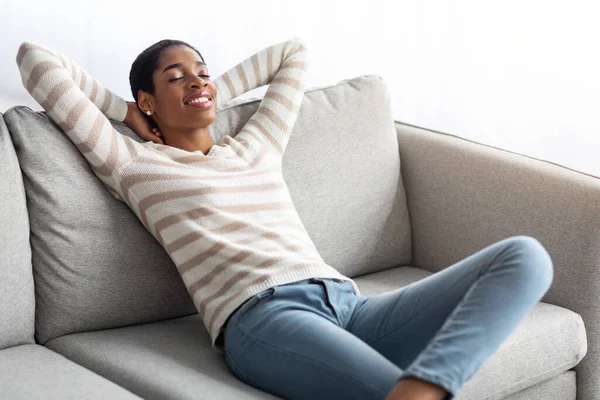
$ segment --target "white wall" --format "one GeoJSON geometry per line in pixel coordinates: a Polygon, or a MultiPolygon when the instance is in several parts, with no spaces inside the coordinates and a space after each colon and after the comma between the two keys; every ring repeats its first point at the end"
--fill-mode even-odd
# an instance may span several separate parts
{"type": "Polygon", "coordinates": [[[308,86],[326,85],[362,74],[378,74],[384,78],[392,95],[395,118],[403,122],[461,136],[472,140],[561,164],[574,169],[600,176],[600,122],[596,117],[600,108],[600,38],[599,10],[594,1],[512,0],[497,2],[474,0],[341,1],[309,0],[298,2],[269,0],[209,1],[150,1],[0,0],[0,112],[20,103],[40,109],[24,89],[14,60],[18,46],[23,41],[37,42],[63,52],[125,99],[131,100],[128,79],[130,65],[139,52],[160,39],[175,38],[187,41],[200,48],[214,77],[263,47],[294,36],[301,36],[308,45],[311,64],[308,79],[308,86]]]}

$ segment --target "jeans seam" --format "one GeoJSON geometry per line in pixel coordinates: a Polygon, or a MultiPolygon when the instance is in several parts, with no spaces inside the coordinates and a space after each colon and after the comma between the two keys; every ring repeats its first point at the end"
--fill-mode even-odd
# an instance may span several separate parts
{"type": "Polygon", "coordinates": [[[255,344],[257,344],[263,347],[271,349],[275,351],[286,355],[290,355],[310,361],[338,374],[350,380],[355,382],[366,389],[370,392],[374,394],[375,397],[379,396],[379,393],[374,389],[368,386],[362,382],[334,368],[322,363],[317,360],[308,357],[302,354],[280,349],[267,343],[252,337],[243,330],[239,324],[236,324],[236,327],[242,335],[255,344]]]}
{"type": "MultiPolygon", "coordinates": [[[[421,311],[421,313],[415,314],[411,318],[407,320],[402,324],[394,327],[385,333],[381,335],[368,344],[373,345],[391,334],[405,325],[421,314],[423,311],[428,310],[431,306],[435,304],[435,300],[425,306],[421,311]]],[[[442,327],[448,319],[454,312],[464,298],[466,294],[465,292],[457,304],[449,314],[442,324],[442,327]]],[[[456,285],[462,281],[458,279],[451,287],[447,288],[444,293],[451,289],[456,285]]],[[[476,281],[471,287],[477,282],[476,281]]]]}
{"type": "Polygon", "coordinates": [[[229,358],[230,363],[231,363],[235,370],[235,371],[245,383],[248,383],[248,379],[247,377],[239,367],[233,358],[231,354],[228,350],[225,350],[225,352],[229,358]]]}

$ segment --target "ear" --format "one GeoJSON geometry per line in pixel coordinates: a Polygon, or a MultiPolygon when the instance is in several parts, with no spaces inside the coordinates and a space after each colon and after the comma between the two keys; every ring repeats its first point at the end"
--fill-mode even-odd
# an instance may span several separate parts
{"type": "Polygon", "coordinates": [[[141,90],[139,90],[138,93],[138,103],[139,107],[144,113],[147,111],[154,111],[154,100],[152,95],[148,93],[141,90]]]}

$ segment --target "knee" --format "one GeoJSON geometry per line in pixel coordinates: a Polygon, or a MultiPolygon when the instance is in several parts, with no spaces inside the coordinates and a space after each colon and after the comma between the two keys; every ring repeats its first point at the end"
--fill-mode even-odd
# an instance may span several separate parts
{"type": "Polygon", "coordinates": [[[520,272],[533,284],[540,286],[546,292],[551,285],[554,275],[554,270],[552,258],[546,249],[536,238],[529,236],[522,235],[512,237],[508,239],[511,247],[515,249],[524,257],[520,272]]]}

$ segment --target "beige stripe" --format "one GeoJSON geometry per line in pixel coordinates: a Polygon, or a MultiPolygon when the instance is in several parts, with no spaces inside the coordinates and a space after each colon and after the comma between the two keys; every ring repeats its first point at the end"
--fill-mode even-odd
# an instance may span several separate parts
{"type": "Polygon", "coordinates": [[[79,86],[81,90],[85,93],[87,82],[87,74],[84,72],[82,72],[80,86],[79,86]]]}
{"type": "MultiPolygon", "coordinates": [[[[166,250],[172,254],[173,253],[201,238],[205,235],[199,231],[193,231],[182,237],[168,244],[166,250]]],[[[229,233],[244,229],[250,226],[250,225],[241,221],[237,221],[223,226],[216,230],[211,230],[211,232],[218,235],[219,234],[229,233]]]]}
{"type": "Polygon", "coordinates": [[[44,61],[36,64],[33,68],[30,74],[26,87],[29,93],[33,93],[33,92],[39,83],[43,76],[52,71],[61,67],[54,62],[50,61],[44,61]]]}
{"type": "Polygon", "coordinates": [[[163,218],[156,222],[154,226],[158,236],[163,230],[177,223],[188,220],[195,220],[201,218],[207,217],[217,212],[217,210],[213,208],[203,206],[189,211],[173,214],[163,218]]]}
{"type": "Polygon", "coordinates": [[[38,45],[29,43],[29,44],[19,48],[19,50],[16,59],[18,67],[20,68],[24,58],[28,53],[33,52],[40,51],[50,55],[55,56],[52,52],[38,45]]]}
{"type": "MultiPolygon", "coordinates": [[[[265,275],[258,278],[253,281],[244,288],[237,291],[221,303],[215,310],[209,322],[209,326],[212,326],[225,307],[235,299],[238,295],[238,293],[249,287],[260,284],[267,280],[292,272],[305,269],[307,267],[314,267],[314,264],[309,264],[303,263],[301,264],[297,264],[292,267],[283,268],[279,271],[277,273],[265,275]]],[[[229,280],[227,285],[224,285],[220,292],[227,292],[242,278],[238,278],[234,282],[233,279],[229,280]]],[[[205,312],[206,306],[208,303],[206,300],[200,304],[200,308],[205,312]]],[[[248,268],[244,273],[248,274],[252,272],[252,269],[248,268]]],[[[252,267],[255,269],[259,267],[252,267]]],[[[267,267],[271,265],[266,265],[267,267]]]]}
{"type": "MultiPolygon", "coordinates": [[[[266,154],[271,154],[272,152],[264,146],[260,146],[259,151],[259,152],[253,160],[249,163],[249,168],[253,168],[261,162],[268,155],[266,154]]],[[[280,168],[282,167],[278,165],[276,165],[280,168]]],[[[249,146],[249,143],[246,144],[249,146]]]]}
{"type": "MultiPolygon", "coordinates": [[[[262,241],[266,239],[272,242],[278,242],[284,239],[284,236],[288,238],[293,238],[302,242],[305,240],[300,236],[292,235],[288,232],[284,235],[268,228],[276,226],[283,226],[294,230],[300,234],[304,233],[304,227],[296,223],[285,221],[278,221],[274,223],[268,223],[264,224],[259,227],[240,221],[236,221],[225,225],[217,229],[211,229],[211,233],[217,234],[217,235],[230,233],[250,228],[257,234],[242,240],[235,241],[238,245],[245,245],[262,241]]],[[[167,245],[167,249],[171,254],[192,243],[206,236],[202,232],[194,231],[174,241],[167,245]]],[[[296,250],[301,249],[297,246],[296,250]]]]}
{"type": "MultiPolygon", "coordinates": [[[[112,176],[115,168],[119,166],[119,152],[116,134],[118,134],[111,126],[110,129],[111,140],[110,149],[108,154],[102,165],[96,166],[90,164],[93,170],[98,174],[105,176],[112,176]]],[[[107,120],[104,115],[99,112],[97,112],[96,118],[92,127],[90,130],[91,134],[85,141],[76,145],[80,152],[84,154],[95,151],[96,144],[99,138],[109,134],[108,132],[103,132],[106,127],[107,120]]],[[[75,107],[69,115],[68,120],[74,112],[73,111],[78,107],[75,107]]],[[[89,100],[85,98],[81,100],[85,100],[89,103],[89,100]]],[[[95,108],[95,106],[90,104],[90,106],[95,108]]],[[[77,104],[83,103],[81,101],[77,104]]]]}
{"type": "Polygon", "coordinates": [[[104,116],[100,113],[97,113],[93,124],[90,130],[90,135],[86,141],[76,144],[81,153],[85,154],[93,151],[95,146],[95,141],[91,141],[92,137],[95,137],[96,141],[97,141],[104,126],[105,120],[104,116]]]}
{"type": "Polygon", "coordinates": [[[100,109],[103,113],[107,113],[109,109],[112,102],[111,92],[107,90],[104,90],[104,94],[105,96],[103,102],[103,104],[99,107],[100,109]]]}
{"type": "Polygon", "coordinates": [[[179,222],[187,220],[195,220],[207,217],[220,211],[235,213],[246,213],[262,211],[289,210],[295,210],[293,203],[289,202],[281,202],[277,203],[265,203],[254,205],[230,206],[226,207],[222,206],[218,210],[209,206],[204,206],[188,211],[167,216],[156,222],[155,227],[157,234],[161,234],[163,230],[179,222]]]}
{"type": "MultiPolygon", "coordinates": [[[[272,202],[256,204],[225,206],[218,207],[219,209],[226,212],[239,213],[250,213],[264,211],[262,212],[288,209],[295,210],[293,203],[288,201],[283,201],[281,202],[272,202]]],[[[276,186],[280,186],[279,184],[276,186]]]]}
{"type": "Polygon", "coordinates": [[[253,67],[254,81],[256,83],[256,87],[262,86],[262,76],[260,70],[260,62],[258,53],[254,54],[251,58],[251,62],[253,67]]]}
{"type": "Polygon", "coordinates": [[[243,93],[245,93],[249,90],[249,86],[248,79],[246,73],[243,68],[244,68],[242,64],[238,64],[236,68],[236,71],[240,80],[241,80],[243,88],[243,93]]]}
{"type": "Polygon", "coordinates": [[[44,105],[45,110],[50,111],[55,107],[57,103],[63,95],[67,92],[69,88],[73,86],[73,82],[69,80],[65,79],[60,82],[53,87],[52,88],[44,100],[45,104],[44,105]]]}
{"type": "MultiPolygon", "coordinates": [[[[248,228],[252,228],[258,235],[236,242],[239,244],[247,244],[260,241],[266,238],[272,241],[277,241],[281,240],[283,236],[277,232],[268,228],[277,227],[284,227],[295,230],[301,235],[304,231],[304,227],[296,223],[285,221],[277,221],[273,223],[269,223],[263,224],[260,228],[241,221],[237,221],[224,225],[216,229],[211,229],[211,232],[218,235],[234,232],[248,228]]],[[[192,243],[204,237],[203,233],[199,231],[194,231],[184,236],[173,241],[165,247],[171,254],[192,243]]],[[[303,240],[302,236],[297,236],[293,235],[293,237],[299,240],[303,240]]],[[[289,231],[285,235],[290,237],[289,231]]]]}
{"type": "Polygon", "coordinates": [[[72,79],[76,84],[77,82],[77,69],[76,65],[72,59],[69,60],[70,63],[72,79]]]}
{"type": "Polygon", "coordinates": [[[67,131],[72,131],[76,125],[76,124],[83,114],[89,104],[91,104],[88,98],[82,96],[77,102],[70,110],[65,119],[65,124],[68,128],[67,131]]]}
{"type": "Polygon", "coordinates": [[[135,146],[134,140],[124,135],[123,134],[123,139],[124,141],[129,155],[129,159],[132,160],[139,156],[139,154],[135,146]]]}
{"type": "MultiPolygon", "coordinates": [[[[219,193],[239,193],[260,192],[285,188],[285,182],[274,182],[254,185],[226,187],[213,186],[209,187],[186,189],[176,190],[149,195],[141,199],[138,206],[142,218],[147,222],[147,210],[154,205],[175,200],[189,197],[202,196],[219,193]]],[[[252,205],[249,211],[262,211],[261,205],[252,205]]],[[[237,204],[234,208],[240,207],[237,204]]],[[[244,210],[244,208],[239,208],[239,210],[244,210]]]]}
{"type": "Polygon", "coordinates": [[[211,247],[207,249],[203,252],[198,254],[190,260],[178,266],[178,271],[180,275],[182,275],[194,267],[203,263],[211,258],[215,256],[222,250],[227,247],[227,243],[223,241],[216,241],[211,247]]]}
{"type": "Polygon", "coordinates": [[[271,91],[267,91],[267,92],[264,97],[264,98],[271,99],[276,101],[285,107],[291,112],[295,111],[294,110],[294,103],[288,98],[272,90],[271,91]]]}
{"type": "MultiPolygon", "coordinates": [[[[242,262],[253,255],[253,251],[243,250],[226,260],[217,265],[211,272],[206,274],[201,278],[188,286],[188,291],[193,298],[195,293],[211,283],[216,276],[228,269],[231,265],[238,264],[242,262]]],[[[208,259],[214,256],[218,252],[212,252],[207,255],[208,251],[192,259],[188,262],[184,264],[187,267],[179,269],[179,273],[183,275],[184,273],[193,268],[200,265],[208,259]]],[[[226,243],[223,243],[223,247],[225,247],[226,243]]]]}
{"type": "MultiPolygon", "coordinates": [[[[191,168],[183,165],[179,165],[171,160],[167,161],[158,160],[146,157],[142,155],[136,160],[140,163],[150,165],[162,166],[170,168],[174,168],[178,170],[186,171],[190,171],[191,168]]],[[[160,156],[164,158],[164,155],[160,156]]]]}
{"type": "Polygon", "coordinates": [[[271,143],[271,144],[276,150],[278,154],[283,154],[284,150],[277,140],[276,141],[272,135],[262,124],[258,119],[252,118],[245,124],[244,131],[248,126],[253,126],[258,129],[262,136],[258,136],[253,132],[247,129],[247,132],[251,133],[260,142],[266,140],[271,143]]]}
{"type": "Polygon", "coordinates": [[[266,58],[267,64],[267,73],[268,81],[270,81],[273,79],[275,71],[274,70],[273,52],[273,48],[269,47],[267,50],[266,58]]]}
{"type": "MultiPolygon", "coordinates": [[[[173,173],[173,170],[163,172],[149,173],[145,172],[125,175],[122,180],[122,191],[129,191],[131,187],[135,184],[143,182],[160,181],[173,181],[178,179],[196,181],[200,179],[197,175],[186,175],[173,173]]],[[[254,170],[236,167],[229,169],[223,172],[231,172],[235,173],[238,178],[246,177],[259,176],[272,171],[278,170],[278,167],[274,165],[267,169],[261,170],[254,170]]],[[[178,169],[176,170],[189,172],[190,168],[182,168],[167,162],[162,162],[145,158],[144,157],[143,161],[135,160],[144,166],[157,165],[178,169]]],[[[202,180],[214,181],[223,180],[230,180],[232,176],[224,175],[220,170],[213,175],[203,176],[202,180]]]]}
{"type": "Polygon", "coordinates": [[[96,79],[94,78],[92,78],[92,87],[91,92],[89,97],[91,101],[95,103],[97,97],[98,87],[98,83],[96,79]]]}
{"type": "Polygon", "coordinates": [[[287,132],[289,129],[288,125],[272,110],[265,105],[261,105],[257,111],[256,114],[262,114],[273,122],[281,132],[287,132]]]}
{"type": "Polygon", "coordinates": [[[237,92],[236,94],[235,88],[228,74],[226,74],[223,76],[223,80],[226,84],[228,88],[230,96],[228,97],[231,99],[237,97],[237,92]]]}
{"type": "Polygon", "coordinates": [[[294,78],[289,77],[285,76],[276,76],[271,83],[272,84],[279,84],[286,85],[295,89],[296,90],[301,90],[302,86],[301,82],[294,78]]]}
{"type": "Polygon", "coordinates": [[[287,57],[291,57],[296,54],[300,52],[306,51],[305,50],[304,46],[295,46],[287,55],[287,57]]]}
{"type": "Polygon", "coordinates": [[[306,70],[306,63],[303,61],[290,61],[292,62],[285,63],[284,67],[287,69],[288,68],[295,68],[303,70],[306,70]]]}
{"type": "Polygon", "coordinates": [[[209,166],[212,168],[217,169],[222,166],[222,161],[219,157],[215,157],[203,155],[197,153],[192,155],[186,155],[181,157],[171,158],[174,162],[188,165],[193,164],[199,164],[205,166],[209,166]]]}

